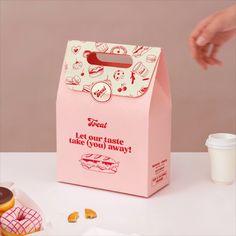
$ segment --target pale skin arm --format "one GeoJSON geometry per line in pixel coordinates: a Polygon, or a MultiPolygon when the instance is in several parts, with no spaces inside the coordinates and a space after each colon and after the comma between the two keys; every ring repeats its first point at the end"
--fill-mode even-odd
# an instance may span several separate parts
{"type": "Polygon", "coordinates": [[[236,36],[236,5],[232,6],[217,12],[209,16],[201,21],[195,28],[191,34],[189,38],[189,43],[193,58],[205,69],[207,69],[209,65],[222,65],[222,61],[218,60],[218,53],[220,49],[225,43],[231,39],[236,36]]]}

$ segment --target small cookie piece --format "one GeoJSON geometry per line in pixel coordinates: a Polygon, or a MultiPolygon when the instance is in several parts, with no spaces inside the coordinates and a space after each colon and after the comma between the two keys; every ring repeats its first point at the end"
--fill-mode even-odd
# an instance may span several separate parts
{"type": "Polygon", "coordinates": [[[76,223],[79,217],[79,212],[75,212],[71,213],[68,217],[68,222],[71,223],[76,223]]]}
{"type": "Polygon", "coordinates": [[[85,218],[88,219],[93,219],[97,217],[97,215],[95,211],[91,209],[87,209],[86,207],[85,212],[85,218]]]}

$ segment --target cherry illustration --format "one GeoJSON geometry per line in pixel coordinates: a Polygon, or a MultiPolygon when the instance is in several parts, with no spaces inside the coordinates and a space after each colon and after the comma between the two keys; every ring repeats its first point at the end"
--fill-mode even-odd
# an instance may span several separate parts
{"type": "Polygon", "coordinates": [[[123,83],[122,85],[121,83],[121,87],[117,89],[119,93],[120,92],[128,90],[126,89],[128,88],[124,85],[127,85],[123,83]]]}

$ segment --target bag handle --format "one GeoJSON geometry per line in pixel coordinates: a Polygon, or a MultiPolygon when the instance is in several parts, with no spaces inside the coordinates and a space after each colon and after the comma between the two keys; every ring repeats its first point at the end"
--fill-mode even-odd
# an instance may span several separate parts
{"type": "Polygon", "coordinates": [[[132,57],[131,56],[126,54],[125,55],[121,55],[112,53],[94,52],[92,52],[88,54],[87,59],[88,63],[94,65],[108,66],[111,67],[127,68],[131,67],[133,63],[132,57]]]}

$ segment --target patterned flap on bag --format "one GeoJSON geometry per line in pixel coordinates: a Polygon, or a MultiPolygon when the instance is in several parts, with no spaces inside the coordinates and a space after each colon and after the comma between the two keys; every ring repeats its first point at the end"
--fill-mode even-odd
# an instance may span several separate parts
{"type": "Polygon", "coordinates": [[[109,43],[96,42],[78,41],[68,41],[65,59],[65,63],[64,67],[65,71],[65,82],[68,87],[73,90],[90,93],[95,100],[103,102],[109,100],[113,96],[140,97],[146,92],[149,86],[161,52],[161,48],[155,47],[124,45],[109,43]],[[116,64],[112,63],[102,64],[97,59],[100,54],[107,55],[120,55],[128,57],[132,60],[130,64],[116,64]]]}

